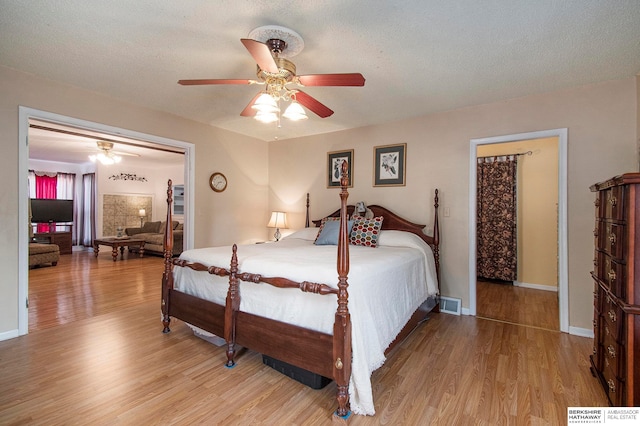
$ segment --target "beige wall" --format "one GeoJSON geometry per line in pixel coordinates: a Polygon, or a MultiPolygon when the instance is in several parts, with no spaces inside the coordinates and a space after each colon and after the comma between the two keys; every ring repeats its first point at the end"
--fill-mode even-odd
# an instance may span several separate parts
{"type": "Polygon", "coordinates": [[[268,143],[156,111],[121,102],[115,99],[0,67],[0,146],[2,150],[0,161],[0,178],[3,184],[0,190],[0,218],[3,224],[0,232],[3,243],[0,247],[0,268],[3,272],[0,284],[0,336],[18,328],[18,238],[26,238],[26,232],[18,233],[18,178],[18,146],[18,107],[22,106],[106,125],[196,144],[195,169],[195,236],[194,243],[196,247],[248,242],[267,238],[268,165],[265,159],[268,155],[268,143]],[[208,178],[213,171],[223,171],[229,180],[228,190],[220,194],[212,192],[208,185],[208,178]]]}
{"type": "MultiPolygon", "coordinates": [[[[432,192],[437,186],[441,191],[441,206],[450,209],[450,217],[441,216],[442,295],[462,298],[464,307],[469,307],[468,268],[469,154],[472,139],[568,127],[568,210],[569,326],[590,330],[593,315],[592,284],[589,274],[592,267],[593,249],[593,196],[588,189],[591,184],[618,174],[637,170],[636,147],[637,94],[635,77],[566,90],[514,99],[396,122],[294,140],[270,142],[269,159],[270,206],[274,208],[286,206],[288,197],[295,199],[295,195],[310,191],[312,217],[317,218],[335,209],[339,204],[337,190],[325,188],[326,152],[354,148],[354,187],[350,192],[350,201],[363,200],[370,204],[383,203],[414,221],[432,224],[432,192]],[[373,146],[407,142],[407,187],[372,188],[373,146]]],[[[290,206],[299,213],[294,216],[293,226],[303,227],[302,208],[297,201],[290,206]]]]}
{"type": "Polygon", "coordinates": [[[531,140],[483,145],[479,145],[477,149],[478,157],[510,154],[531,151],[533,155],[523,155],[518,158],[517,196],[518,200],[517,228],[518,232],[517,243],[518,283],[525,285],[544,286],[558,288],[558,212],[557,208],[558,198],[558,138],[544,138],[531,140]]]}
{"type": "Polygon", "coordinates": [[[638,131],[636,78],[607,82],[584,87],[499,102],[401,121],[317,136],[267,143],[46,80],[0,67],[0,143],[3,153],[0,163],[0,217],[3,221],[0,260],[3,278],[0,282],[0,333],[17,329],[18,297],[18,226],[18,105],[117,127],[193,143],[196,147],[195,246],[219,245],[267,238],[269,232],[265,227],[269,210],[282,209],[290,212],[291,227],[304,226],[304,194],[310,191],[312,218],[318,218],[338,207],[338,190],[326,188],[326,152],[354,148],[354,184],[349,200],[384,204],[413,221],[432,224],[432,190],[440,188],[440,205],[450,209],[450,217],[441,216],[442,254],[442,294],[463,299],[463,306],[468,307],[469,146],[470,139],[568,127],[569,326],[590,329],[592,312],[592,284],[589,277],[593,254],[593,197],[588,188],[592,183],[620,173],[637,170],[636,142],[638,131]],[[406,187],[372,188],[373,146],[407,142],[407,183],[406,187]],[[208,188],[208,177],[214,171],[223,171],[229,180],[229,187],[223,194],[215,194],[208,188]]]}

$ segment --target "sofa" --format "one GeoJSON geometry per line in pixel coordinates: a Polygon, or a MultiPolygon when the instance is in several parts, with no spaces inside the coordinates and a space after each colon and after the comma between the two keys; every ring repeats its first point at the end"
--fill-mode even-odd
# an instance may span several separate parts
{"type": "Polygon", "coordinates": [[[49,264],[56,266],[59,260],[60,256],[59,246],[55,244],[47,244],[31,242],[29,245],[29,267],[33,268],[49,264]]]}
{"type": "MultiPolygon", "coordinates": [[[[163,245],[165,222],[157,221],[144,223],[142,227],[129,228],[125,228],[125,235],[145,240],[144,252],[147,254],[163,255],[163,245]]],[[[172,224],[174,240],[173,251],[173,256],[179,256],[183,250],[183,224],[173,220],[172,224]]],[[[137,251],[132,246],[131,251],[137,251]]]]}

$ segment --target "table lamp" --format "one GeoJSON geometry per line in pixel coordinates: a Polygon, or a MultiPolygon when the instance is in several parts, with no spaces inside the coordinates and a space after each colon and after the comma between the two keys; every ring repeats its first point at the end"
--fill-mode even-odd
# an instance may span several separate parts
{"type": "Polygon", "coordinates": [[[281,237],[280,228],[286,229],[287,227],[286,216],[286,212],[275,211],[271,213],[271,217],[266,227],[276,228],[274,235],[275,241],[279,241],[280,237],[281,237]]]}

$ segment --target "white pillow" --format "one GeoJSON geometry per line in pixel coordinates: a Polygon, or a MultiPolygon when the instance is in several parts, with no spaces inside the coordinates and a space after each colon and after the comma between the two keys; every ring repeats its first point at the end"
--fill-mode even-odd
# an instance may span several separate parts
{"type": "Polygon", "coordinates": [[[387,246],[408,247],[417,248],[428,251],[431,251],[429,245],[416,235],[410,232],[393,230],[384,230],[379,233],[378,246],[387,246]]]}
{"type": "Polygon", "coordinates": [[[295,238],[298,239],[314,241],[318,234],[319,228],[315,227],[310,227],[308,228],[304,228],[297,231],[282,238],[283,239],[295,238]]]}

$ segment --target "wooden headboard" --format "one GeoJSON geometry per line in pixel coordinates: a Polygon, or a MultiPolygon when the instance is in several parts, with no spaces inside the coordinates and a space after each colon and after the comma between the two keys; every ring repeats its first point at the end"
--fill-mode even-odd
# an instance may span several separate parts
{"type": "MultiPolygon", "coordinates": [[[[438,210],[439,205],[438,194],[438,189],[435,189],[434,206],[435,210],[434,215],[433,233],[431,237],[423,232],[426,225],[414,223],[401,217],[384,207],[377,205],[368,205],[367,208],[371,210],[375,217],[384,216],[381,230],[397,230],[410,232],[418,236],[424,241],[431,246],[434,253],[438,278],[439,278],[439,233],[438,210]]],[[[355,210],[355,205],[348,205],[347,211],[350,218],[355,210]]],[[[340,217],[340,210],[338,210],[325,217],[340,217]]],[[[313,224],[319,228],[322,219],[317,220],[313,220],[313,224]]],[[[307,197],[307,210],[309,205],[307,197]]]]}

